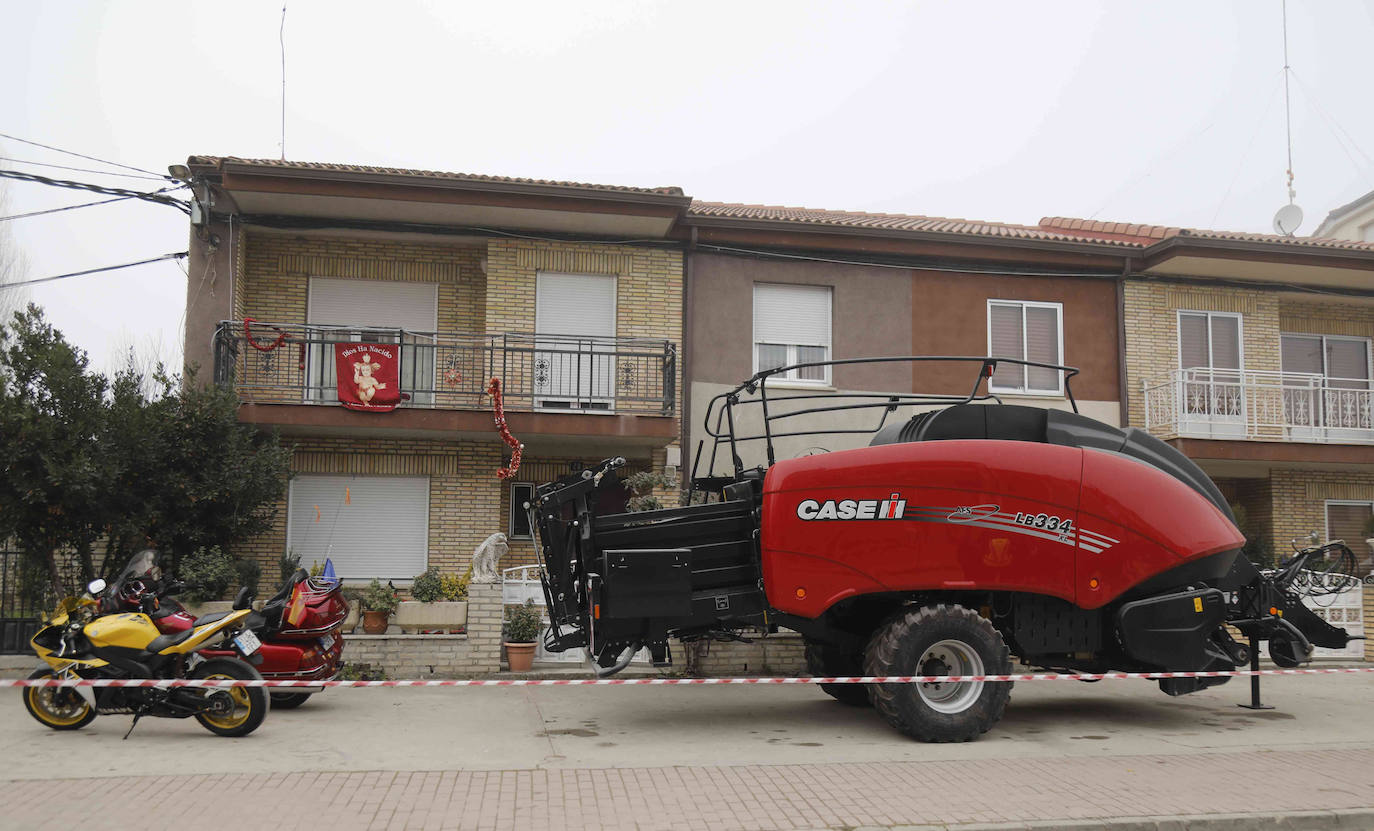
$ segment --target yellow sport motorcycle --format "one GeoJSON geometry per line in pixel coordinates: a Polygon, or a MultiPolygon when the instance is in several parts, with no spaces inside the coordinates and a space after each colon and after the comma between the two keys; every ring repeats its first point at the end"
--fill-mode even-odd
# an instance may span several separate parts
{"type": "MultiPolygon", "coordinates": [[[[105,588],[104,580],[95,580],[82,597],[64,599],[51,620],[30,639],[35,652],[47,664],[32,672],[30,679],[220,679],[261,680],[262,676],[247,661],[234,657],[202,658],[197,651],[213,646],[225,650],[224,640],[245,659],[257,651],[261,643],[242,622],[252,612],[243,610],[201,618],[207,622],[181,633],[161,635],[147,612],[102,614],[98,597],[105,588]]],[[[235,737],[250,734],[263,722],[270,705],[265,688],[231,687],[68,687],[44,686],[22,688],[25,707],[37,721],[55,730],[77,730],[87,725],[99,714],[132,714],[134,718],[125,739],[143,716],[195,719],[216,735],[235,737]]]]}

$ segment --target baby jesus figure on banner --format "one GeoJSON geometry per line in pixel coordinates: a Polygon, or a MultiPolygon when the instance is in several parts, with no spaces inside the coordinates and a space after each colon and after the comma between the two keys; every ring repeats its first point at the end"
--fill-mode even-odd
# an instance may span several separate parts
{"type": "Polygon", "coordinates": [[[374,369],[380,369],[381,362],[373,363],[369,354],[364,354],[361,360],[353,363],[354,372],[353,379],[359,401],[365,404],[370,403],[377,391],[385,389],[387,385],[373,376],[374,369]]]}

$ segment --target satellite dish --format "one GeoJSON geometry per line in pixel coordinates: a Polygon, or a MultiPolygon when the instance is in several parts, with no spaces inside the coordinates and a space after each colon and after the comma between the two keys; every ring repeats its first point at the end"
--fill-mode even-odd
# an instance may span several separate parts
{"type": "Polygon", "coordinates": [[[1280,208],[1276,213],[1273,220],[1273,226],[1275,233],[1288,236],[1293,236],[1302,223],[1304,217],[1303,212],[1298,205],[1291,203],[1280,208]]]}

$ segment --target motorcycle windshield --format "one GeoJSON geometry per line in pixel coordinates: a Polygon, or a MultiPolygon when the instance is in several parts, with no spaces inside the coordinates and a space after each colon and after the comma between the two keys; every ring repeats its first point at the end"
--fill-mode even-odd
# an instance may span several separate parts
{"type": "Polygon", "coordinates": [[[135,554],[120,574],[107,590],[106,595],[117,596],[128,582],[135,579],[157,581],[160,577],[160,569],[157,565],[157,556],[155,551],[148,549],[135,554]]]}

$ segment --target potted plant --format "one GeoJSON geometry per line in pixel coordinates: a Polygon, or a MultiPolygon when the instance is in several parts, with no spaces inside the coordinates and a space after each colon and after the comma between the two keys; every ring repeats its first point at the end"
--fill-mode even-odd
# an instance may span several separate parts
{"type": "Polygon", "coordinates": [[[542,628],[542,614],[540,608],[534,605],[532,600],[527,600],[525,605],[509,608],[503,629],[504,639],[510,672],[526,672],[532,667],[536,641],[542,628]]]}
{"type": "Polygon", "coordinates": [[[397,610],[398,600],[395,592],[391,587],[382,585],[378,578],[373,578],[363,592],[360,600],[362,608],[364,632],[368,634],[384,634],[387,630],[389,617],[397,610]]]}
{"type": "Polygon", "coordinates": [[[425,632],[451,632],[465,627],[467,616],[467,590],[468,576],[441,575],[436,567],[432,567],[414,578],[411,588],[412,601],[401,601],[396,613],[396,622],[404,633],[425,632]]]}

